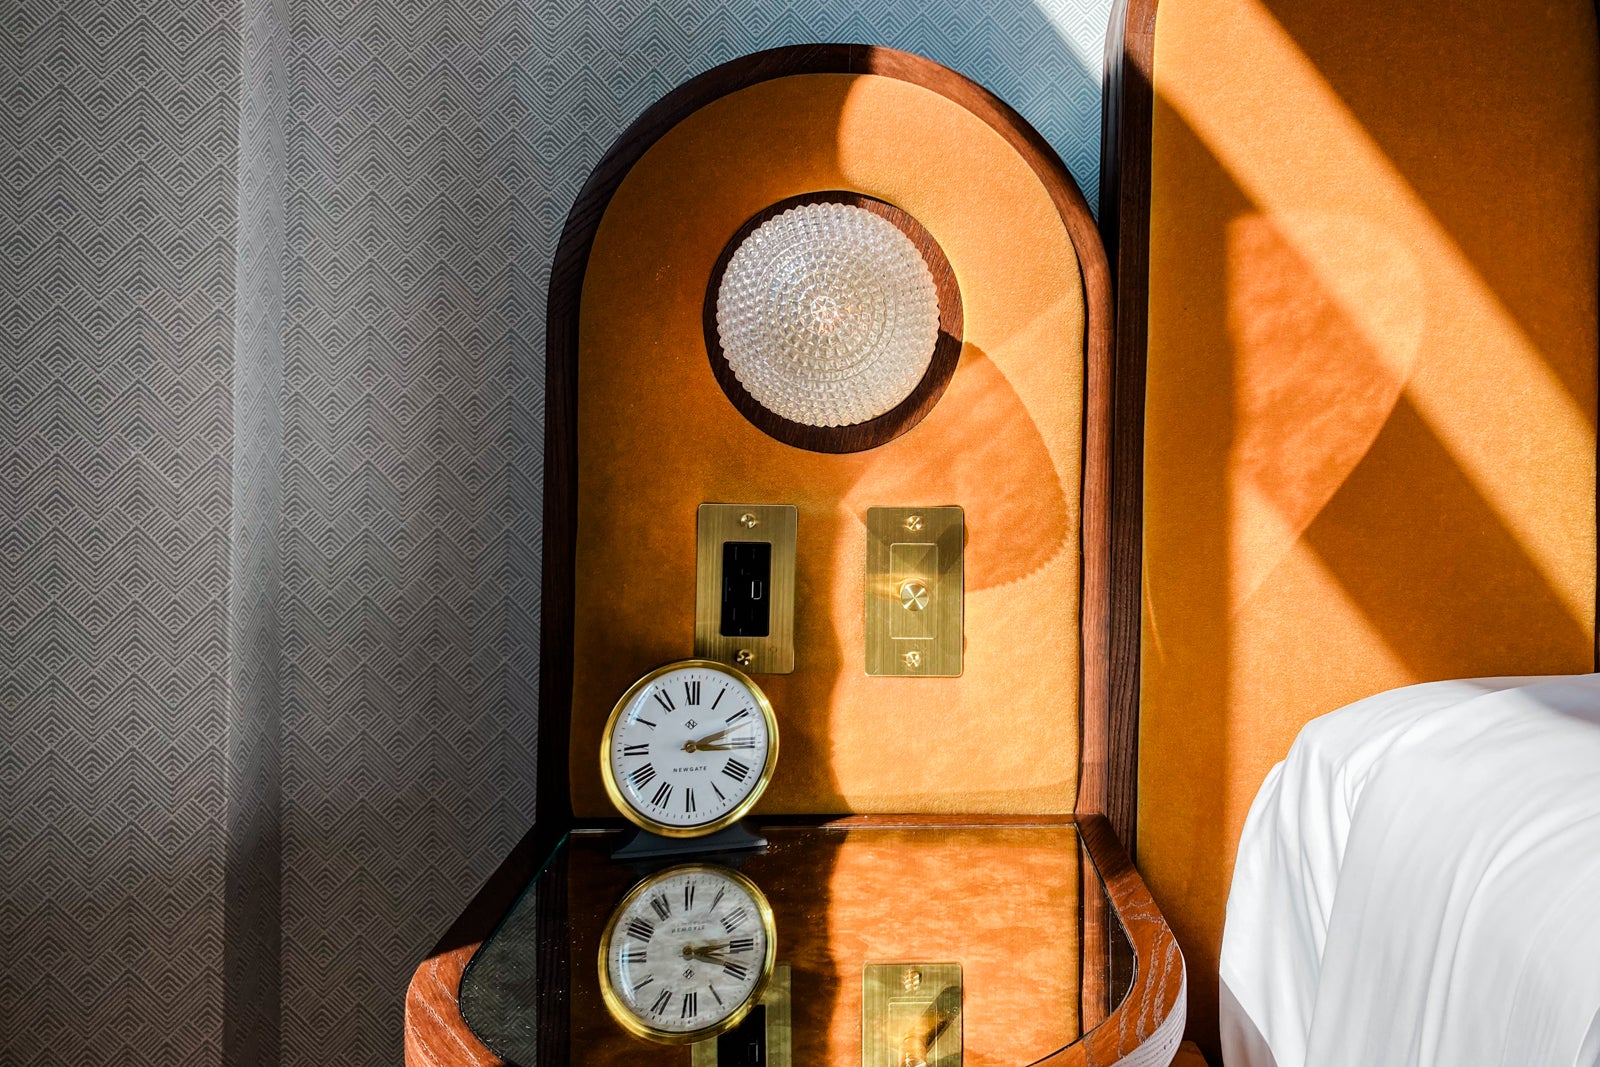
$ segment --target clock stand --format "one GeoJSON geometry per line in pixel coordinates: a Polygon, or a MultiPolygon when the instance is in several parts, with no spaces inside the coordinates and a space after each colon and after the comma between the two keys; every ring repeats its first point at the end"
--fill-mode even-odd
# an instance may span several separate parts
{"type": "Polygon", "coordinates": [[[758,850],[767,847],[767,839],[749,828],[742,820],[708,835],[689,838],[661,836],[644,829],[635,830],[610,856],[618,863],[629,863],[634,861],[679,858],[710,857],[725,853],[758,850]]]}
{"type": "Polygon", "coordinates": [[[599,947],[617,908],[640,883],[595,762],[608,710],[640,674],[699,649],[697,512],[702,504],[745,501],[796,516],[793,542],[773,534],[771,554],[722,560],[741,576],[794,577],[793,630],[741,659],[772,699],[784,745],[773,779],[745,829],[767,846],[722,852],[772,903],[778,968],[790,976],[784,1011],[765,1011],[768,1061],[874,1067],[933,1010],[944,1062],[1166,1065],[1184,1029],[1183,954],[1130,859],[1136,738],[1128,702],[1112,700],[1111,301],[1109,269],[1092,214],[1060,161],[1027,122],[982,87],[922,57],[863,45],[814,45],[758,53],[711,70],[672,91],[634,123],[598,164],[568,217],[551,276],[546,365],[537,821],[415,972],[405,1002],[407,1062],[430,1067],[581,1064],[728,1064],[717,1041],[674,1046],[645,1040],[621,1026],[602,995],[599,947]],[[714,358],[715,307],[708,286],[739,229],[770,206],[827,192],[894,206],[937,240],[941,362],[898,407],[864,424],[794,433],[751,412],[714,358]],[[867,575],[880,548],[886,569],[918,565],[962,596],[953,658],[891,656],[868,670],[868,641],[922,639],[901,606],[940,601],[945,586],[892,581],[885,628],[869,639],[867,575]],[[869,546],[869,516],[891,534],[940,509],[963,567],[945,570],[944,543],[896,534],[869,546]],[[959,1030],[947,980],[917,983],[960,968],[959,1030]],[[888,987],[869,996],[868,972],[888,987]]]}

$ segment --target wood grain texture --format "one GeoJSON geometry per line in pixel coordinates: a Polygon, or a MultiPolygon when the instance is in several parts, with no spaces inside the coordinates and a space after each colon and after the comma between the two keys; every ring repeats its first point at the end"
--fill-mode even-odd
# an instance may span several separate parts
{"type": "Polygon", "coordinates": [[[1110,498],[1107,714],[1110,793],[1104,809],[1130,854],[1137,850],[1137,779],[1143,535],[1142,505],[1146,350],[1148,338],[1148,290],[1153,48],[1157,0],[1115,0],[1108,32],[1102,142],[1104,179],[1101,188],[1101,212],[1116,277],[1116,335],[1113,374],[1110,498]]]}
{"type": "MultiPolygon", "coordinates": [[[[524,836],[412,975],[405,997],[404,1020],[405,1063],[412,1067],[500,1067],[503,1061],[477,1039],[461,1015],[459,1001],[460,981],[473,956],[528,885],[550,861],[567,838],[568,824],[553,820],[539,820],[524,836]]],[[[553,991],[551,1010],[564,1019],[565,1007],[560,995],[566,984],[564,956],[552,956],[562,973],[541,975],[541,987],[553,991]]]]}
{"type": "Polygon", "coordinates": [[[713,375],[727,398],[744,417],[764,433],[786,444],[816,452],[843,453],[861,451],[883,445],[913,428],[939,401],[955,372],[962,351],[963,311],[958,283],[948,258],[928,230],[906,211],[879,199],[843,189],[788,197],[758,212],[738,229],[719,255],[707,287],[702,316],[705,341],[713,375]],[[930,362],[922,378],[906,398],[885,414],[865,422],[837,427],[812,426],[785,419],[756,400],[737,378],[722,349],[717,321],[717,301],[727,266],[744,241],[762,224],[792,208],[816,204],[842,204],[860,208],[888,221],[909,238],[928,267],[936,289],[939,312],[939,330],[930,362]]]}
{"type": "Polygon", "coordinates": [[[1134,950],[1134,982],[1123,1000],[1114,1007],[1104,1022],[1081,1041],[1042,1061],[1056,1067],[1118,1064],[1169,1064],[1182,1036],[1185,1007],[1185,978],[1183,957],[1177,942],[1109,821],[1103,816],[1086,816],[1078,820],[1078,830],[1103,883],[1115,917],[1121,923],[1134,950]]]}

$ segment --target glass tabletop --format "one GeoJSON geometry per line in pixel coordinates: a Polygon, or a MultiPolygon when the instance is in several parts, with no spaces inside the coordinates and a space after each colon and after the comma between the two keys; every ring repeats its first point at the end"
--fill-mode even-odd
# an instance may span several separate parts
{"type": "Polygon", "coordinates": [[[956,1067],[963,1063],[1028,1065],[1081,1039],[1118,1004],[1131,984],[1134,956],[1075,827],[1063,825],[877,826],[762,826],[768,845],[762,851],[627,862],[612,859],[632,831],[575,831],[566,838],[467,966],[460,988],[461,1014],[480,1040],[507,1062],[524,1067],[679,1063],[696,1067],[783,1067],[787,1064],[956,1067]],[[774,948],[749,1005],[715,1037],[691,1025],[715,1017],[750,986],[768,933],[774,948]],[[733,928],[730,905],[749,899],[771,906],[765,925],[733,928]],[[629,965],[653,953],[653,972],[629,965]],[[670,952],[671,974],[659,961],[670,952]]]}

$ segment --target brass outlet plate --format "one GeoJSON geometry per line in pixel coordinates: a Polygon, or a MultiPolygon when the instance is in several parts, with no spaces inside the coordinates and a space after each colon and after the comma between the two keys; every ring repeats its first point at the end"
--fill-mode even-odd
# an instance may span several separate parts
{"type": "Polygon", "coordinates": [[[748,674],[791,674],[795,665],[794,632],[797,508],[791,505],[763,505],[706,503],[699,506],[697,516],[697,558],[694,656],[733,665],[748,674]],[[724,544],[763,543],[770,545],[767,634],[763,636],[726,636],[722,632],[724,544]]]}
{"type": "MultiPolygon", "coordinates": [[[[791,980],[790,965],[780,962],[775,965],[772,976],[760,1002],[766,1012],[765,1028],[767,1052],[766,1067],[792,1067],[791,980]]],[[[691,1047],[691,1067],[719,1067],[717,1038],[694,1043],[691,1047]]]]}
{"type": "Polygon", "coordinates": [[[928,1067],[960,1067],[962,1060],[962,969],[959,963],[906,962],[867,964],[863,976],[862,1025],[862,1067],[903,1067],[907,1064],[924,1064],[928,1067]]]}
{"type": "Polygon", "coordinates": [[[962,674],[965,530],[963,509],[957,506],[932,507],[872,507],[866,511],[867,541],[865,587],[865,650],[867,674],[875,676],[921,677],[950,677],[962,674]]]}

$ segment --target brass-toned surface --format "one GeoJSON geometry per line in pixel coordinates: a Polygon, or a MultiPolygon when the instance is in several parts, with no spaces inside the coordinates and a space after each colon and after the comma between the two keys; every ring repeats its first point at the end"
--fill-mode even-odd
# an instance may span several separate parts
{"type": "Polygon", "coordinates": [[[602,734],[599,752],[602,780],[611,803],[624,817],[641,828],[664,837],[684,838],[706,836],[731,825],[749,813],[765,790],[773,775],[779,752],[779,733],[772,705],[759,685],[738,669],[716,661],[697,659],[688,659],[662,665],[642,676],[616,701],[602,734]],[[683,827],[663,824],[636,810],[627,800],[616,781],[609,756],[614,731],[625,709],[638,693],[664,674],[684,668],[703,668],[722,672],[749,689],[764,719],[769,739],[765,760],[756,784],[746,798],[723,816],[702,825],[683,827]]]}
{"type": "MultiPolygon", "coordinates": [[[[759,1002],[765,1009],[766,1067],[792,1067],[791,1004],[791,970],[788,964],[780,962],[775,965],[765,993],[759,1002]]],[[[713,1038],[693,1044],[691,1051],[691,1067],[719,1067],[717,1039],[713,1038]]]]}
{"type": "Polygon", "coordinates": [[[650,875],[640,880],[614,908],[600,939],[598,953],[598,971],[601,996],[608,1012],[617,1023],[633,1035],[662,1044],[683,1045],[711,1039],[737,1026],[764,994],[773,974],[776,946],[776,929],[773,911],[766,897],[750,879],[730,868],[708,864],[682,864],[650,875]],[[756,906],[766,940],[761,975],[749,995],[721,1021],[711,1026],[687,1032],[666,1031],[652,1026],[632,1012],[611,984],[608,963],[609,950],[618,920],[635,901],[666,879],[694,871],[712,872],[739,884],[756,906]]]}
{"type": "Polygon", "coordinates": [[[963,508],[955,506],[911,508],[870,507],[866,514],[865,639],[866,671],[869,675],[951,677],[962,674],[965,528],[963,508]]]}
{"type": "Polygon", "coordinates": [[[962,968],[958,962],[869,963],[863,970],[862,1028],[862,1067],[962,1067],[962,968]]]}
{"type": "Polygon", "coordinates": [[[697,511],[696,589],[694,651],[697,657],[735,664],[754,674],[787,674],[795,669],[794,631],[797,512],[796,506],[702,503],[697,511]],[[725,542],[766,542],[772,544],[769,589],[770,630],[767,637],[730,637],[720,634],[723,567],[722,550],[725,542]]]}

